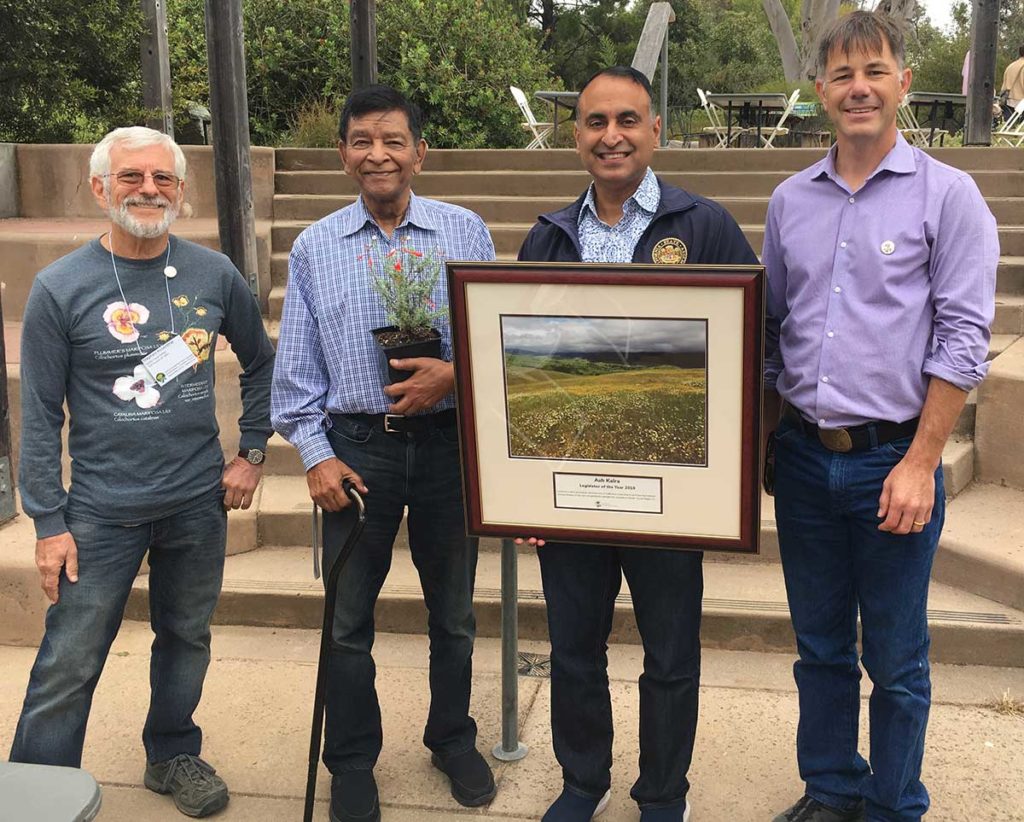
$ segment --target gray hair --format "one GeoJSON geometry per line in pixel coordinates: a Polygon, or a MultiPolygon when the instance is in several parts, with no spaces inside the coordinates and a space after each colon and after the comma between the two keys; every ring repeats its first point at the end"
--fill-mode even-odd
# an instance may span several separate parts
{"type": "Polygon", "coordinates": [[[114,145],[123,144],[128,148],[140,148],[155,145],[161,145],[170,149],[174,158],[174,174],[184,180],[187,166],[184,154],[176,142],[166,134],[150,128],[138,126],[116,128],[106,135],[95,147],[90,159],[90,177],[105,178],[110,172],[110,152],[114,145]]]}
{"type": "Polygon", "coordinates": [[[830,55],[837,50],[847,55],[854,51],[863,52],[882,52],[883,41],[887,43],[901,71],[905,61],[905,44],[903,30],[900,23],[884,13],[864,11],[854,11],[836,20],[824,33],[819,44],[816,71],[818,78],[823,78],[830,55]]]}

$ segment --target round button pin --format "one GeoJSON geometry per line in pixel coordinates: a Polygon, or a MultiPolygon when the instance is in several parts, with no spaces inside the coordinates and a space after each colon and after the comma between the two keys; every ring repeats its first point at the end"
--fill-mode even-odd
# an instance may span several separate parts
{"type": "Polygon", "coordinates": [[[881,244],[880,249],[883,254],[887,255],[891,255],[895,250],[895,246],[894,242],[890,240],[886,240],[881,244]]]}
{"type": "Polygon", "coordinates": [[[177,271],[175,267],[169,265],[165,267],[164,272],[163,272],[168,279],[173,279],[177,275],[177,271]]]}

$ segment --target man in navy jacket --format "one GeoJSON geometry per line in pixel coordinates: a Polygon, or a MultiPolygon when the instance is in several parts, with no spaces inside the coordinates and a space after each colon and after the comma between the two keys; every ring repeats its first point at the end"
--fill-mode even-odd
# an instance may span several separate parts
{"type": "MultiPolygon", "coordinates": [[[[551,639],[552,736],[555,754],[563,770],[564,789],[545,814],[543,822],[586,822],[603,810],[609,799],[613,728],[607,674],[607,646],[615,600],[625,573],[645,653],[644,672],[640,679],[640,774],[630,793],[641,809],[641,822],[686,822],[689,818],[687,773],[691,760],[697,722],[700,661],[699,634],[703,585],[701,552],[537,542],[551,639]]],[[[572,206],[540,217],[521,247],[519,260],[661,264],[757,264],[757,258],[734,219],[722,206],[659,180],[649,168],[662,124],[653,109],[648,78],[633,68],[613,67],[599,72],[584,85],[578,100],[575,133],[577,151],[593,183],[572,206]]]]}

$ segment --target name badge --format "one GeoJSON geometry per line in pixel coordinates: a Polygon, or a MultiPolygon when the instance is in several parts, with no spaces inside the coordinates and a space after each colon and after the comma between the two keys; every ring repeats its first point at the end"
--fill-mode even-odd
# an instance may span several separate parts
{"type": "Polygon", "coordinates": [[[142,364],[156,383],[162,386],[198,363],[199,361],[192,349],[186,344],[180,336],[176,335],[168,341],[142,359],[142,364]]]}

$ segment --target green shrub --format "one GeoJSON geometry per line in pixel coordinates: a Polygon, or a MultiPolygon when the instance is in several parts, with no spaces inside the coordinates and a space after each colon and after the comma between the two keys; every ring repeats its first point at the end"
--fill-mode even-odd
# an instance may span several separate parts
{"type": "Polygon", "coordinates": [[[325,100],[313,100],[301,106],[291,121],[289,128],[282,141],[283,145],[300,147],[321,148],[333,148],[337,146],[338,137],[339,112],[335,103],[325,100]]]}

